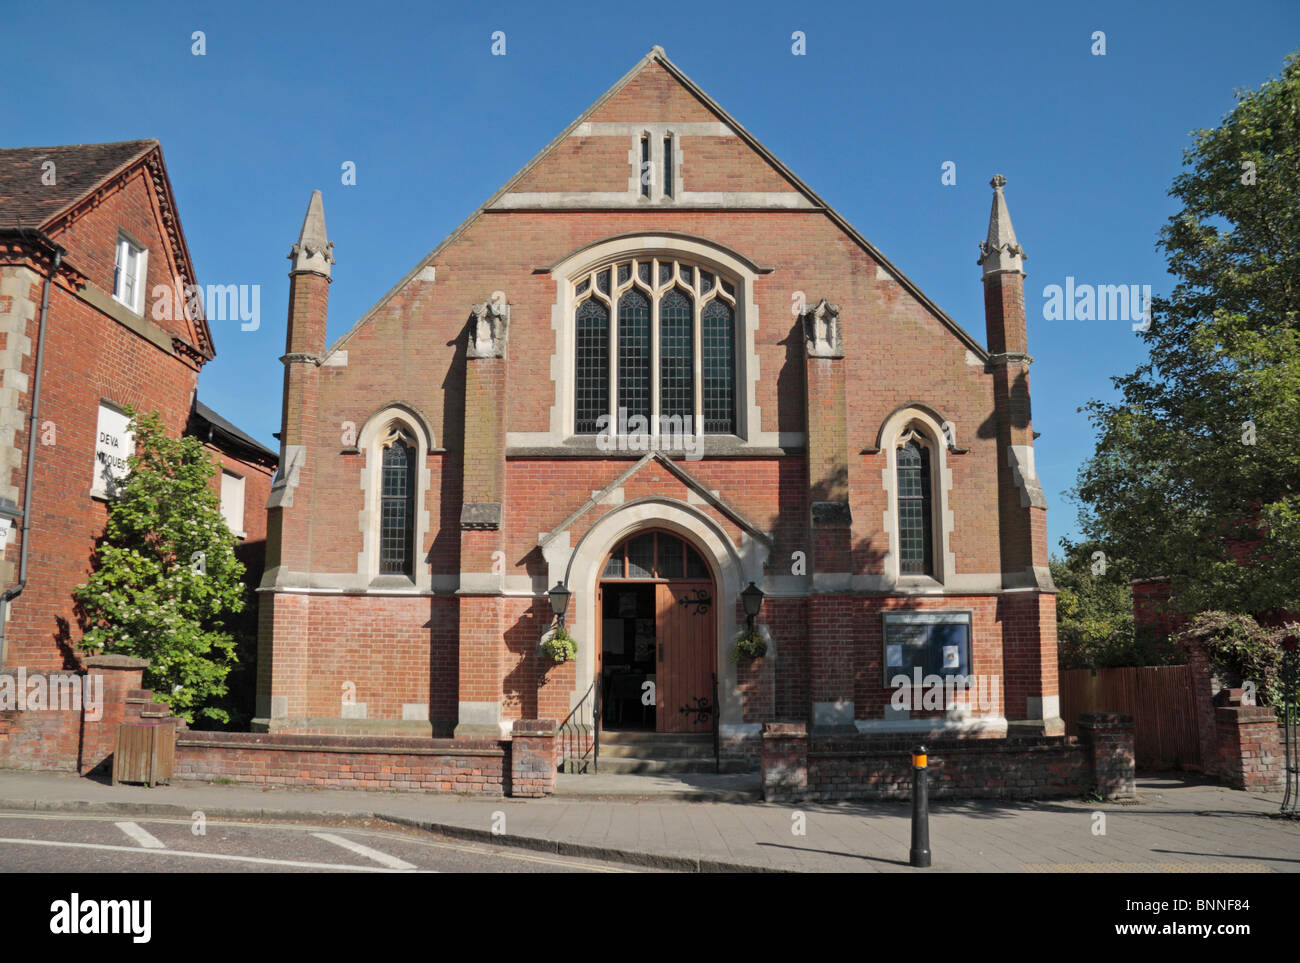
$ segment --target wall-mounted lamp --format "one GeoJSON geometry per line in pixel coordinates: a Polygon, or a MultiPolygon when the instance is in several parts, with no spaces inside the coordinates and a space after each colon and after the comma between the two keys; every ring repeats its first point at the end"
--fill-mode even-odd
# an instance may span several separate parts
{"type": "Polygon", "coordinates": [[[568,604],[572,593],[567,588],[561,580],[548,591],[552,611],[558,622],[558,627],[563,628],[568,604]]]}
{"type": "Polygon", "coordinates": [[[752,633],[754,629],[754,622],[761,609],[764,596],[764,592],[751,581],[748,586],[741,594],[742,605],[748,621],[748,630],[752,633]]]}

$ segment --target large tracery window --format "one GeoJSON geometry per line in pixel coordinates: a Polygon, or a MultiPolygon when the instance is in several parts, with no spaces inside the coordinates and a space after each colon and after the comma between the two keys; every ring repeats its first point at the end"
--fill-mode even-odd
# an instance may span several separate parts
{"type": "Polygon", "coordinates": [[[635,419],[644,419],[645,431],[730,434],[736,433],[736,283],[713,272],[675,260],[646,257],[603,266],[578,278],[575,283],[575,434],[637,431],[635,419]]]}

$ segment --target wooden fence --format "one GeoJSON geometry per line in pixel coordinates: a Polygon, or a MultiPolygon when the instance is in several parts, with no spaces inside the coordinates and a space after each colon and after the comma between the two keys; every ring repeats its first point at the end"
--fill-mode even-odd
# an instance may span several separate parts
{"type": "Polygon", "coordinates": [[[1129,714],[1134,718],[1136,766],[1145,769],[1201,769],[1195,697],[1194,668],[1190,665],[1173,666],[1129,667],[1097,670],[1077,669],[1060,672],[1061,713],[1069,735],[1077,735],[1078,716],[1084,712],[1113,711],[1129,714]]]}

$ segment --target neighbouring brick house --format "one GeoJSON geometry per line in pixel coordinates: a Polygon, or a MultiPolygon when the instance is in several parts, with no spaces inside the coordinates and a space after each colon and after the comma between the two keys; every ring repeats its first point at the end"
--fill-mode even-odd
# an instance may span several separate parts
{"type": "Polygon", "coordinates": [[[987,240],[980,244],[988,346],[969,334],[655,48],[410,272],[333,345],[326,345],[327,300],[335,261],[319,192],[314,193],[292,258],[280,475],[271,491],[260,621],[257,729],[508,739],[514,720],[563,719],[601,694],[605,727],[708,733],[715,675],[723,754],[755,758],[762,722],[795,719],[832,733],[1059,736],[1054,587],[1049,576],[1044,498],[1034,470],[1021,252],[997,177],[987,240]],[[937,707],[895,708],[888,679],[914,670],[996,679],[992,701],[982,708],[964,691],[937,707]],[[548,589],[564,584],[577,659],[556,665],[538,651],[552,620],[548,589]],[[746,627],[741,595],[751,583],[764,593],[757,623],[769,643],[765,658],[732,662],[733,643],[746,627]]]}
{"type": "MultiPolygon", "coordinates": [[[[259,586],[264,572],[266,548],[266,505],[277,465],[277,453],[262,444],[201,402],[196,395],[185,433],[200,439],[219,470],[212,480],[212,486],[220,497],[223,516],[229,528],[240,539],[236,554],[246,567],[245,581],[252,586],[259,586]]],[[[255,633],[255,623],[248,627],[255,633]]]]}
{"type": "Polygon", "coordinates": [[[252,567],[253,585],[260,576],[265,543],[265,503],[276,456],[197,401],[196,386],[201,367],[214,356],[213,338],[202,312],[160,292],[198,286],[158,141],[141,141],[0,150],[0,456],[0,507],[7,533],[0,561],[0,665],[38,671],[79,668],[79,630],[72,590],[86,580],[114,484],[122,477],[132,444],[124,407],[158,412],[169,431],[199,433],[222,472],[214,481],[246,537],[240,556],[252,567]]]}

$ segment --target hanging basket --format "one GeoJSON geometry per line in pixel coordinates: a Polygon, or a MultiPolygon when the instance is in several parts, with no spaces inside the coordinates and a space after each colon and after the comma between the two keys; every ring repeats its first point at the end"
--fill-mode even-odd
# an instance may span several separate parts
{"type": "Polygon", "coordinates": [[[559,628],[547,633],[542,639],[539,646],[540,654],[557,664],[563,663],[575,659],[577,654],[577,643],[564,628],[559,628]]]}
{"type": "Polygon", "coordinates": [[[756,630],[742,634],[737,640],[733,650],[731,661],[738,664],[744,660],[753,660],[764,657],[767,652],[767,643],[763,636],[756,630]]]}

